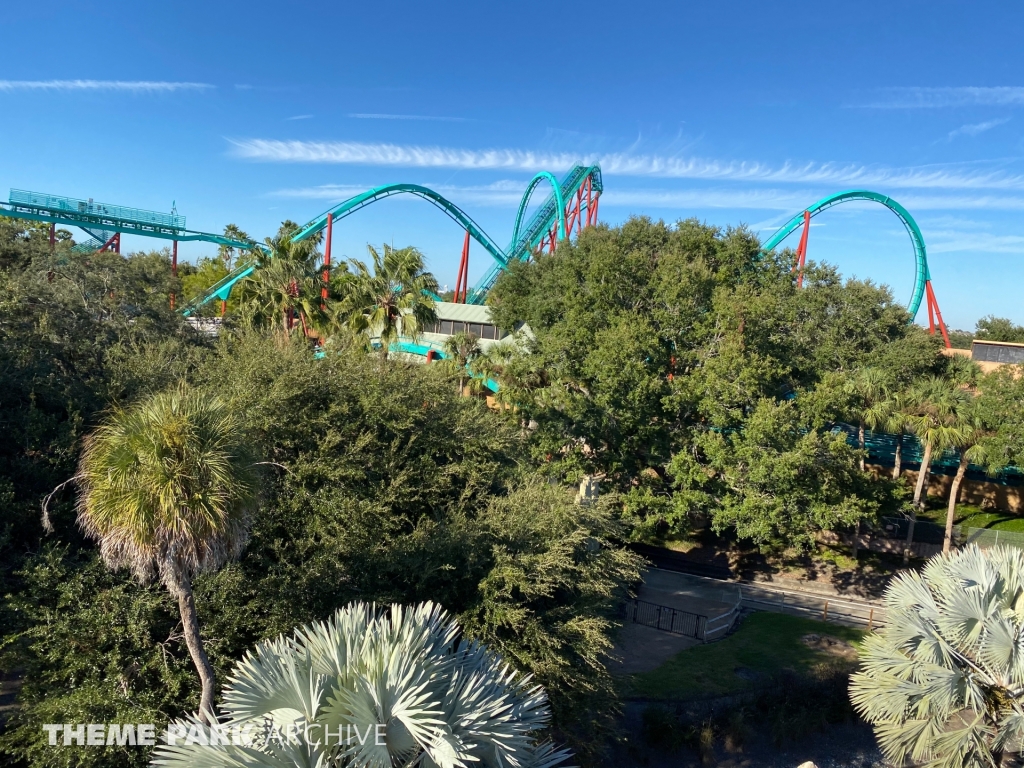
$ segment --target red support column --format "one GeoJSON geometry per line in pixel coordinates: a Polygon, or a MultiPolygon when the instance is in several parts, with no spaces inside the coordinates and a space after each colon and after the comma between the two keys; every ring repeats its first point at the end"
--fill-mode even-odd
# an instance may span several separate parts
{"type": "MultiPolygon", "coordinates": [[[[177,274],[178,241],[173,241],[172,248],[172,263],[171,267],[172,271],[172,278],[176,278],[177,274]]],[[[173,311],[175,307],[175,301],[176,297],[173,291],[170,295],[170,307],[173,311]]]]}
{"type": "Polygon", "coordinates": [[[594,211],[592,225],[596,226],[598,222],[598,215],[600,194],[598,194],[593,197],[594,211]]]}
{"type": "Polygon", "coordinates": [[[326,236],[323,269],[323,285],[321,295],[322,300],[321,305],[321,310],[326,309],[326,301],[328,297],[328,289],[331,259],[332,233],[333,214],[329,212],[327,215],[326,236]]]}
{"type": "Polygon", "coordinates": [[[929,333],[934,336],[935,330],[935,321],[932,300],[930,291],[928,289],[928,284],[926,281],[926,301],[929,323],[929,333]]]}
{"type": "Polygon", "coordinates": [[[226,314],[226,310],[227,302],[226,300],[222,300],[221,303],[221,311],[220,315],[222,319],[224,318],[226,314]]]}
{"type": "Polygon", "coordinates": [[[468,265],[470,242],[470,232],[466,230],[454,295],[454,303],[460,303],[460,293],[461,295],[461,302],[465,302],[468,291],[468,265]]]}
{"type": "Polygon", "coordinates": [[[803,276],[803,272],[805,261],[809,231],[810,217],[810,212],[805,210],[803,229],[796,254],[797,260],[794,266],[793,270],[798,270],[797,287],[802,289],[803,276]]]}
{"type": "Polygon", "coordinates": [[[936,319],[947,349],[951,348],[951,344],[946,327],[942,318],[938,303],[930,280],[925,283],[928,303],[931,331],[934,335],[934,324],[931,320],[932,306],[934,309],[936,319]]]}
{"type": "Polygon", "coordinates": [[[466,303],[468,294],[468,275],[470,252],[471,244],[470,235],[467,229],[464,241],[465,267],[464,265],[463,278],[461,299],[461,303],[466,303]]]}
{"type": "Polygon", "coordinates": [[[577,231],[577,237],[582,230],[582,202],[583,188],[582,186],[577,190],[576,199],[576,215],[575,215],[577,231]]]}
{"type": "Polygon", "coordinates": [[[592,177],[588,175],[587,182],[587,190],[586,194],[587,198],[587,215],[586,226],[588,227],[592,225],[593,211],[592,179],[592,177]]]}

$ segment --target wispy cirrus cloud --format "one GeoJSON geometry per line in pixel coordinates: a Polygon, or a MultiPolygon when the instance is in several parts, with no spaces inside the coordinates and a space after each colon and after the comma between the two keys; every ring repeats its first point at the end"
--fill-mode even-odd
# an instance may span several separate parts
{"type": "Polygon", "coordinates": [[[313,114],[304,114],[302,115],[298,115],[285,118],[288,121],[293,121],[309,119],[313,118],[313,114]]]}
{"type": "Polygon", "coordinates": [[[985,106],[1024,106],[1024,87],[1011,86],[999,87],[896,87],[879,89],[873,99],[864,103],[856,103],[848,106],[878,109],[907,109],[959,107],[976,105],[985,106]]]}
{"type": "Polygon", "coordinates": [[[1001,118],[973,124],[966,124],[952,131],[948,135],[947,140],[952,140],[959,136],[969,136],[973,137],[999,126],[1005,124],[1010,121],[1010,118],[1001,118]]]}
{"type": "Polygon", "coordinates": [[[372,119],[389,120],[412,121],[430,121],[453,122],[466,122],[468,118],[445,116],[432,116],[418,115],[396,114],[370,113],[350,113],[347,117],[357,119],[372,119]]]}
{"type": "Polygon", "coordinates": [[[140,93],[150,92],[199,91],[216,88],[211,84],[192,82],[96,80],[74,80],[0,80],[0,91],[116,91],[140,93]]]}
{"type": "MultiPolygon", "coordinates": [[[[427,184],[431,189],[462,203],[471,202],[478,205],[493,206],[509,206],[518,204],[525,189],[526,183],[521,181],[501,180],[485,185],[473,185],[427,184]]],[[[301,199],[316,199],[342,201],[366,191],[371,185],[362,186],[349,184],[327,184],[310,187],[282,189],[271,192],[268,196],[301,199]]]]}
{"type": "Polygon", "coordinates": [[[896,168],[850,163],[785,163],[778,165],[747,161],[722,161],[713,159],[628,153],[580,154],[542,152],[516,149],[472,149],[380,143],[296,141],[261,139],[231,140],[233,154],[239,158],[258,161],[436,168],[467,170],[506,170],[530,172],[550,168],[563,168],[576,163],[599,163],[605,173],[632,176],[682,179],[814,184],[883,185],[891,188],[1005,189],[1012,190],[1024,189],[1024,176],[991,170],[949,165],[936,165],[896,168]]]}
{"type": "Polygon", "coordinates": [[[966,232],[954,230],[940,230],[929,232],[928,252],[932,254],[962,252],[976,252],[1000,254],[1024,254],[1024,236],[1014,235],[1000,235],[984,232],[966,232]]]}

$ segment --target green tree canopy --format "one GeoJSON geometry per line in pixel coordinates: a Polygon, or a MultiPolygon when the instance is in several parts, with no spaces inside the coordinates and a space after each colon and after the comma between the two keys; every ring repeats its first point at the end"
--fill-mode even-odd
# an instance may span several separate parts
{"type": "Polygon", "coordinates": [[[1024,326],[1017,325],[1009,319],[988,315],[978,320],[976,326],[975,339],[1019,343],[1024,343],[1024,326]]]}
{"type": "MultiPolygon", "coordinates": [[[[521,414],[538,425],[533,446],[537,459],[551,458],[551,471],[568,476],[603,474],[608,484],[626,494],[627,504],[645,528],[662,525],[685,530],[687,518],[711,498],[723,524],[752,516],[742,529],[764,544],[782,541],[779,527],[791,514],[781,501],[774,521],[768,505],[751,503],[749,484],[734,477],[708,496],[698,489],[710,478],[724,479],[727,465],[740,466],[746,429],[762,434],[752,418],[795,422],[789,435],[803,434],[809,442],[799,450],[796,437],[780,452],[790,461],[816,463],[835,482],[821,498],[805,487],[799,526],[812,520],[842,525],[874,509],[875,501],[865,502],[855,453],[843,450],[827,432],[849,409],[848,397],[832,377],[874,367],[895,387],[936,366],[938,344],[908,323],[909,317],[887,289],[865,281],[843,281],[832,267],[808,264],[804,290],[797,289],[787,254],[764,255],[754,235],[744,229],[719,230],[690,219],[671,226],[636,217],[619,227],[585,229],[576,243],[562,242],[556,253],[527,264],[516,264],[500,277],[488,301],[495,320],[503,328],[525,320],[534,334],[518,360],[503,361],[502,379],[519,383],[516,402],[521,414]],[[794,396],[807,402],[791,412],[777,407],[794,396]]],[[[760,492],[786,496],[767,479],[760,492]]]]}

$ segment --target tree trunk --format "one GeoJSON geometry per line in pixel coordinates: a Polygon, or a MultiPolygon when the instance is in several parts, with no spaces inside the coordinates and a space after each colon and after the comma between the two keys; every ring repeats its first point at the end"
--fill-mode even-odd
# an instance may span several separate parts
{"type": "Polygon", "coordinates": [[[861,452],[859,463],[859,467],[862,472],[866,471],[865,460],[863,452],[865,449],[865,424],[862,418],[859,422],[858,431],[858,446],[861,452]]]}
{"type": "Polygon", "coordinates": [[[907,566],[910,557],[916,519],[916,506],[912,506],[910,513],[910,519],[908,523],[908,528],[904,551],[903,554],[903,564],[907,566]]]}
{"type": "Polygon", "coordinates": [[[214,714],[215,674],[203,646],[191,583],[188,577],[183,576],[178,578],[171,591],[177,596],[183,627],[183,632],[189,652],[200,679],[202,687],[199,718],[211,725],[216,719],[214,714]]]}
{"type": "Polygon", "coordinates": [[[898,434],[894,456],[894,466],[892,476],[892,480],[898,480],[901,472],[902,448],[902,442],[904,435],[904,431],[901,429],[898,434]]]}
{"type": "Polygon", "coordinates": [[[965,475],[968,466],[968,462],[966,456],[966,451],[960,455],[961,457],[957,472],[952,483],[949,499],[943,547],[943,552],[949,552],[951,548],[952,533],[955,517],[957,501],[962,481],[965,475]]]}
{"type": "Polygon", "coordinates": [[[932,450],[931,444],[926,443],[913,498],[913,503],[915,507],[923,507],[923,499],[926,498],[925,493],[930,472],[930,465],[932,450]]]}
{"type": "Polygon", "coordinates": [[[931,443],[926,443],[917,481],[915,491],[911,513],[909,522],[903,561],[905,566],[908,563],[911,552],[911,548],[916,520],[916,514],[925,486],[930,469],[930,464],[932,449],[931,443]]]}
{"type": "MultiPolygon", "coordinates": [[[[862,418],[858,426],[858,446],[862,453],[859,460],[859,467],[862,472],[866,471],[864,451],[865,447],[865,424],[862,418]]],[[[858,559],[859,552],[858,545],[858,539],[861,529],[861,521],[858,519],[853,535],[852,556],[854,560],[858,559]]]]}

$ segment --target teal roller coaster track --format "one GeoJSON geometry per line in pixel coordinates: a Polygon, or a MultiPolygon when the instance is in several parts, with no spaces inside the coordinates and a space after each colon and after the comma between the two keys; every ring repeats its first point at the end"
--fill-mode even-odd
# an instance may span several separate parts
{"type": "MultiPolygon", "coordinates": [[[[577,231],[596,223],[599,197],[603,190],[600,167],[595,166],[575,166],[561,181],[549,172],[538,173],[527,187],[518,210],[511,244],[504,250],[463,210],[440,194],[424,186],[401,183],[378,186],[344,201],[310,221],[293,236],[293,241],[301,241],[324,231],[328,226],[378,201],[400,194],[409,194],[425,200],[441,210],[467,232],[492,257],[492,264],[479,283],[468,292],[467,303],[482,303],[499,275],[512,261],[527,260],[539,250],[553,250],[558,241],[571,235],[574,225],[577,231]],[[552,193],[526,220],[527,209],[534,191],[545,180],[552,185],[552,193]]],[[[194,313],[203,305],[215,299],[226,300],[237,283],[252,273],[255,266],[252,260],[241,265],[183,309],[186,315],[194,313]]]]}
{"type": "Polygon", "coordinates": [[[836,205],[846,202],[859,200],[876,202],[886,207],[898,217],[909,235],[914,252],[915,264],[915,282],[907,308],[912,322],[916,317],[923,300],[927,300],[930,331],[934,334],[937,326],[943,336],[946,346],[950,346],[948,335],[932,286],[924,237],[914,218],[900,203],[885,195],[867,190],[849,190],[830,195],[818,201],[793,217],[761,246],[765,252],[773,250],[802,225],[803,229],[797,252],[797,263],[795,268],[801,272],[800,279],[802,283],[802,271],[806,254],[808,234],[811,218],[836,205]]]}
{"type": "MultiPolygon", "coordinates": [[[[536,174],[526,187],[517,212],[510,244],[504,249],[457,205],[426,186],[404,183],[381,185],[341,202],[300,228],[292,241],[302,241],[327,229],[326,255],[329,260],[331,225],[378,201],[400,194],[417,196],[440,209],[466,232],[459,284],[468,270],[468,248],[470,238],[480,244],[491,257],[491,264],[474,288],[462,290],[462,302],[481,304],[500,274],[514,261],[524,261],[545,250],[553,251],[558,242],[597,222],[598,203],[604,187],[599,165],[576,165],[560,180],[547,170],[536,174]],[[546,199],[527,217],[530,201],[540,185],[552,188],[546,199]]],[[[178,241],[200,241],[229,246],[251,254],[256,249],[268,250],[265,245],[187,229],[184,216],[124,207],[65,197],[12,189],[8,204],[0,204],[0,216],[51,223],[51,239],[54,225],[79,227],[93,238],[82,247],[118,250],[122,232],[174,241],[172,268],[176,269],[178,241]]],[[[790,234],[803,227],[797,254],[798,284],[801,284],[811,218],[836,205],[856,200],[877,202],[897,215],[909,235],[915,257],[915,282],[907,307],[913,321],[923,301],[927,303],[930,331],[940,330],[949,347],[948,335],[932,287],[925,242],[919,226],[905,207],[886,195],[867,190],[849,190],[827,196],[794,216],[762,245],[765,252],[774,251],[790,234]]],[[[234,287],[255,270],[255,258],[247,260],[181,310],[187,316],[196,313],[201,306],[213,300],[227,301],[234,287]]]]}

